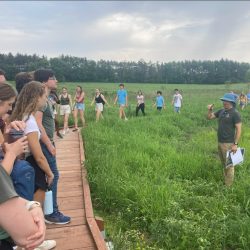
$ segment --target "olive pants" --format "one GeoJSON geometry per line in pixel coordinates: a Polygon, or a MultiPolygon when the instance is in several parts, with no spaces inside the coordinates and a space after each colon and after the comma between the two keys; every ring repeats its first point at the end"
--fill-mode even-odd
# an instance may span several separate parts
{"type": "Polygon", "coordinates": [[[218,146],[218,150],[219,156],[223,165],[224,169],[224,181],[226,186],[231,186],[233,184],[234,178],[234,168],[233,166],[229,167],[226,168],[226,154],[228,150],[230,150],[233,143],[219,143],[218,146]]]}

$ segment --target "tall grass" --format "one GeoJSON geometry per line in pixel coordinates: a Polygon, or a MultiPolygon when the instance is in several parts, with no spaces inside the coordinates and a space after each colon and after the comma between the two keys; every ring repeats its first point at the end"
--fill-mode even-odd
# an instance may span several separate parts
{"type": "MultiPolygon", "coordinates": [[[[115,242],[116,249],[250,249],[250,220],[249,216],[250,208],[250,185],[249,160],[247,156],[244,164],[236,168],[236,175],[235,182],[231,188],[225,188],[223,184],[222,168],[217,154],[216,121],[207,121],[206,116],[206,105],[213,102],[216,108],[222,107],[219,98],[229,89],[223,85],[216,86],[198,85],[147,85],[127,84],[130,105],[127,111],[130,120],[126,122],[118,119],[118,108],[113,106],[109,108],[105,107],[104,119],[96,124],[95,119],[94,108],[87,105],[86,116],[88,127],[83,130],[86,154],[86,164],[94,205],[97,209],[102,211],[112,223],[111,237],[115,242]],[[180,115],[174,113],[170,104],[172,93],[176,86],[183,91],[184,105],[180,115]],[[137,89],[142,89],[146,96],[146,116],[135,117],[135,97],[137,89]],[[167,108],[161,112],[157,112],[152,106],[155,93],[158,89],[162,90],[167,102],[167,108]]],[[[86,84],[82,86],[88,95],[87,103],[89,104],[91,95],[96,87],[102,87],[109,100],[112,104],[117,86],[113,84],[100,85],[96,84],[86,84]]],[[[250,106],[241,112],[243,120],[243,133],[240,145],[246,148],[247,153],[250,148],[249,144],[250,134],[248,115],[250,106]]],[[[230,85],[237,91],[247,90],[247,86],[242,85],[230,85]]]]}

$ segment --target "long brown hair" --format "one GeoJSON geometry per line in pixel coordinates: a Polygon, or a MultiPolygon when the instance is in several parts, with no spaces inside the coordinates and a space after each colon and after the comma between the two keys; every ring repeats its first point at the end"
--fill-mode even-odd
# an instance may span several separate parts
{"type": "Polygon", "coordinates": [[[38,103],[39,97],[42,97],[45,92],[45,86],[39,82],[33,81],[31,81],[25,85],[18,96],[16,104],[10,119],[12,120],[10,121],[18,120],[22,120],[24,117],[24,115],[28,115],[26,120],[28,120],[30,115],[38,109],[38,103]]]}
{"type": "Polygon", "coordinates": [[[1,85],[0,83],[0,103],[6,101],[7,101],[12,98],[15,97],[16,97],[16,92],[13,87],[6,83],[2,83],[1,85]]]}

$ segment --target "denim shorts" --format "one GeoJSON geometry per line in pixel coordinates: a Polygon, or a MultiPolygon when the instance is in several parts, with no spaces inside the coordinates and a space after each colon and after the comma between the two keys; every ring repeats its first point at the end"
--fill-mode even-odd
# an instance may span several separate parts
{"type": "Polygon", "coordinates": [[[84,112],[85,108],[85,104],[83,103],[76,103],[75,109],[76,108],[78,110],[83,110],[84,112]]]}
{"type": "Polygon", "coordinates": [[[18,195],[23,198],[29,200],[33,200],[35,181],[35,173],[33,168],[27,161],[23,160],[16,160],[14,164],[13,169],[10,176],[11,176],[14,186],[15,189],[18,195]]]}

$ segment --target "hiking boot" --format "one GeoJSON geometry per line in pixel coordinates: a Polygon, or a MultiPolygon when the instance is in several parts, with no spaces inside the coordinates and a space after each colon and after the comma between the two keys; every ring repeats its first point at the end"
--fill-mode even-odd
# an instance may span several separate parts
{"type": "Polygon", "coordinates": [[[48,250],[53,249],[56,245],[56,241],[54,240],[45,240],[43,243],[33,250],[48,250]]]}
{"type": "Polygon", "coordinates": [[[55,212],[49,215],[45,215],[45,222],[48,224],[56,224],[61,225],[69,223],[71,220],[71,218],[62,214],[62,213],[58,211],[56,212],[55,212]]]}

